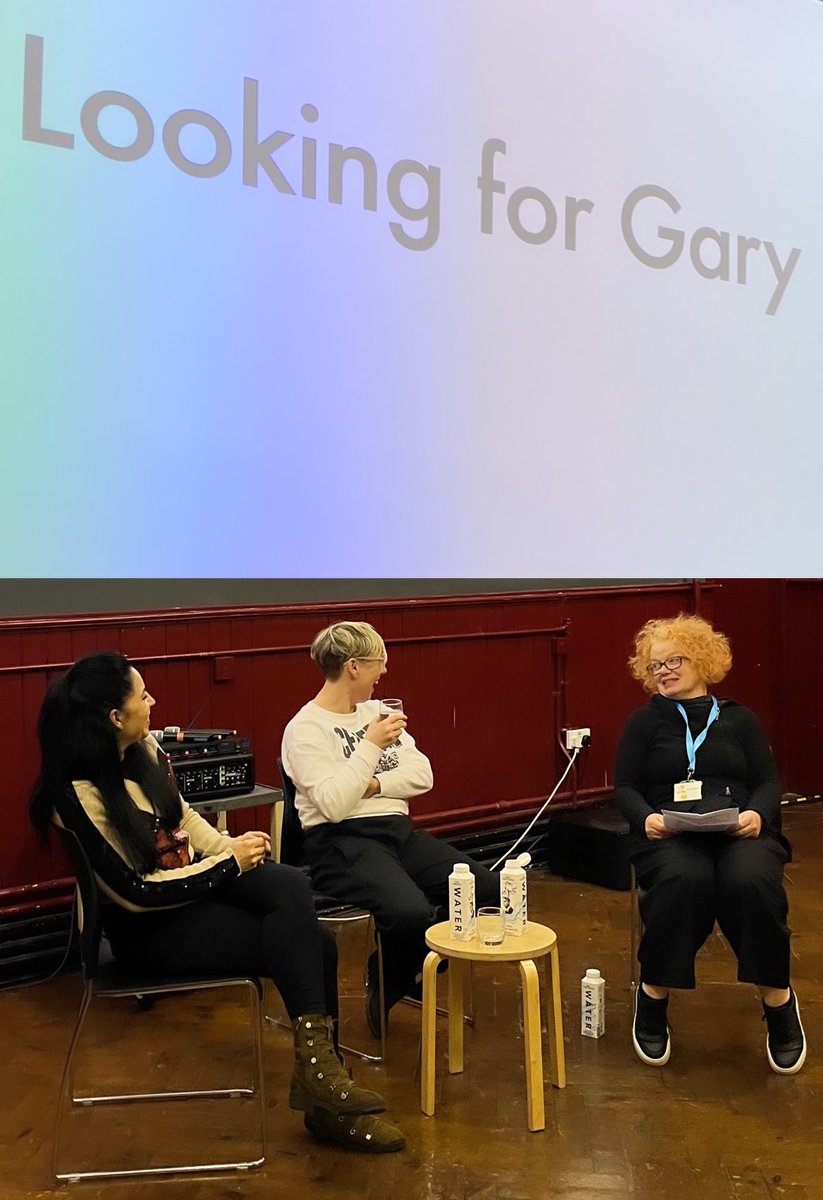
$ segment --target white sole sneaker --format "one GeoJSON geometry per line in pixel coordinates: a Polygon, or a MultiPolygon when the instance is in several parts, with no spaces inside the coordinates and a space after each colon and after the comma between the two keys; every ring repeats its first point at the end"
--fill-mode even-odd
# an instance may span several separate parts
{"type": "Polygon", "coordinates": [[[772,1070],[779,1074],[786,1075],[791,1075],[797,1073],[802,1067],[805,1061],[807,1052],[807,1045],[805,1032],[800,1017],[799,1003],[796,994],[792,989],[791,995],[793,995],[797,1017],[803,1039],[803,1047],[798,1061],[790,1067],[781,1067],[774,1061],[771,1055],[767,1033],[766,1041],[767,1059],[772,1070]]]}
{"type": "Polygon", "coordinates": [[[646,1064],[659,1067],[665,1065],[669,1060],[671,1052],[672,1040],[670,1027],[667,1022],[668,1039],[664,1054],[659,1057],[655,1058],[648,1056],[642,1048],[638,1041],[635,1033],[635,1029],[641,984],[638,984],[635,994],[634,1005],[634,1013],[632,1025],[632,1039],[635,1050],[639,1058],[646,1064]]]}

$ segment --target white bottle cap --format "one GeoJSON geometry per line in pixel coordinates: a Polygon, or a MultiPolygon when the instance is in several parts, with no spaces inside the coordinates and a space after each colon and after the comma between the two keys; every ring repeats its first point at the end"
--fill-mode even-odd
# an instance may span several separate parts
{"type": "Polygon", "coordinates": [[[590,978],[600,978],[600,973],[599,969],[595,968],[591,968],[586,970],[586,976],[590,978]]]}
{"type": "Polygon", "coordinates": [[[470,869],[469,864],[465,863],[455,863],[453,868],[454,872],[461,873],[461,874],[470,873],[470,869]]]}
{"type": "Polygon", "coordinates": [[[531,862],[531,856],[529,852],[524,852],[517,856],[515,862],[522,868],[527,867],[531,862]]]}

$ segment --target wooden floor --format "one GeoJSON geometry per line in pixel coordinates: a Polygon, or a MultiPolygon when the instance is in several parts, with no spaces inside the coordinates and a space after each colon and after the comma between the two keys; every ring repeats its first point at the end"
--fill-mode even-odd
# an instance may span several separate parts
{"type": "MultiPolygon", "coordinates": [[[[81,987],[76,976],[0,996],[3,1039],[0,1142],[0,1200],[68,1194],[82,1199],[143,1200],[159,1193],[181,1200],[331,1197],[346,1200],[518,1200],[560,1196],[568,1200],[732,1200],[823,1200],[823,807],[813,805],[787,811],[785,828],[795,844],[796,861],[789,870],[794,956],[793,975],[811,1048],[807,1065],[797,1077],[779,1078],[767,1067],[759,1003],[752,988],[736,984],[729,952],[716,934],[700,957],[698,991],[678,994],[672,1001],[673,1055],[666,1069],[649,1068],[637,1060],[630,1043],[629,895],[531,873],[530,914],[559,933],[569,1081],[566,1091],[546,1090],[547,1130],[534,1134],[526,1131],[517,967],[503,964],[476,972],[477,1025],[466,1035],[466,1071],[450,1078],[445,1065],[445,1022],[438,1038],[437,1115],[426,1119],[419,1110],[419,1010],[405,1005],[392,1013],[389,1066],[355,1068],[358,1078],[382,1090],[409,1143],[404,1154],[361,1157],[314,1143],[285,1101],[291,1058],[289,1033],[273,1025],[266,1029],[269,1159],[250,1174],[54,1186],[49,1172],[56,1089],[81,987]],[[600,1042],[580,1038],[579,978],[590,965],[599,967],[607,980],[607,1027],[600,1042]]],[[[115,1081],[122,1054],[156,1086],[243,1078],[244,1011],[227,993],[163,999],[151,1012],[139,1012],[128,1001],[102,1004],[89,1015],[85,1079],[115,1081]]],[[[190,1151],[218,1142],[230,1152],[243,1143],[242,1123],[251,1115],[246,1102],[214,1101],[69,1113],[66,1154],[101,1167],[119,1159],[137,1165],[142,1153],[190,1151]]],[[[364,1036],[360,1001],[348,1001],[357,1016],[348,1033],[364,1036]]]]}

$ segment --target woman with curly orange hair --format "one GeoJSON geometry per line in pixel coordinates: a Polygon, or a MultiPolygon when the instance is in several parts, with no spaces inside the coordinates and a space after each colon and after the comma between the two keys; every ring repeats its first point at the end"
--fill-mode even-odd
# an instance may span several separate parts
{"type": "Polygon", "coordinates": [[[619,743],[616,771],[616,800],[630,825],[644,931],[638,952],[642,978],[635,997],[633,1040],[637,1055],[649,1065],[664,1066],[671,1053],[671,1032],[667,1017],[669,989],[695,987],[694,958],[717,922],[738,958],[738,979],[758,987],[767,1024],[767,1061],[778,1074],[799,1072],[807,1052],[796,996],[790,986],[788,908],[782,874],[792,850],[780,830],[780,781],[769,745],[754,713],[732,700],[717,700],[709,691],[731,668],[729,640],[700,617],[681,615],[675,618],[649,621],[637,634],[629,669],[652,695],[647,705],[630,716],[619,743]],[[701,816],[713,824],[698,826],[701,816]]]}

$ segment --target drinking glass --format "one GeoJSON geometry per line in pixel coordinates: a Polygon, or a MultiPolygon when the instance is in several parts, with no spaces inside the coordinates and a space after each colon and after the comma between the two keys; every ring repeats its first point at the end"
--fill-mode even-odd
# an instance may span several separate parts
{"type": "Polygon", "coordinates": [[[504,917],[500,907],[482,907],[477,910],[476,925],[476,938],[482,944],[488,946],[500,945],[504,939],[504,917]]]}
{"type": "Polygon", "coordinates": [[[398,698],[386,698],[379,700],[379,716],[383,718],[387,717],[393,713],[403,713],[404,709],[402,700],[398,698]]]}

